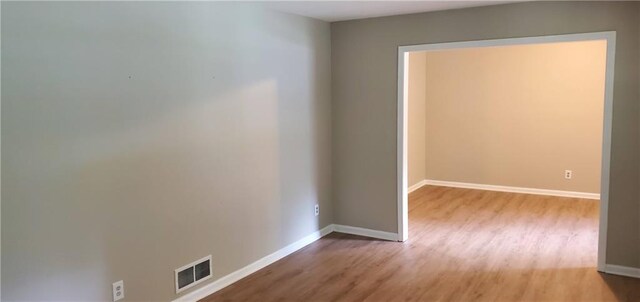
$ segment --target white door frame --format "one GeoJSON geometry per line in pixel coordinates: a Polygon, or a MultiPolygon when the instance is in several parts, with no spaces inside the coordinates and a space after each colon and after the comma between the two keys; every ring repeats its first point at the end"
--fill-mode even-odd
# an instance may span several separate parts
{"type": "Polygon", "coordinates": [[[606,261],[606,251],[608,215],[610,164],[614,72],[616,35],[616,31],[601,32],[529,37],[458,42],[399,46],[398,51],[398,104],[397,147],[398,227],[398,241],[406,241],[408,237],[408,223],[407,148],[408,80],[408,58],[410,52],[499,46],[537,44],[561,42],[607,40],[606,68],[602,155],[601,188],[598,253],[598,271],[605,271],[606,261]]]}

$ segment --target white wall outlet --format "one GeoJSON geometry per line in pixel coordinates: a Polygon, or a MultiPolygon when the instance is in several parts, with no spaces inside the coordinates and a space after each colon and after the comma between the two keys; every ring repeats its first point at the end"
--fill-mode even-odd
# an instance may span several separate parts
{"type": "Polygon", "coordinates": [[[564,175],[565,179],[571,179],[572,177],[572,170],[565,170],[564,175]]]}
{"type": "Polygon", "coordinates": [[[112,284],[113,297],[113,301],[117,301],[123,299],[124,297],[124,286],[123,279],[112,284]]]}
{"type": "Polygon", "coordinates": [[[315,217],[316,216],[318,216],[320,211],[319,209],[319,205],[317,203],[314,208],[315,217]]]}

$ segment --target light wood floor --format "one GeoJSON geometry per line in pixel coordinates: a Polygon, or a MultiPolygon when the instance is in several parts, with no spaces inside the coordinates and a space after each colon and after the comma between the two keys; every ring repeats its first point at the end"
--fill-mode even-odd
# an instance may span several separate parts
{"type": "Polygon", "coordinates": [[[409,195],[410,238],[406,243],[390,242],[349,235],[334,233],[208,297],[203,301],[640,301],[640,280],[598,273],[596,268],[598,220],[598,201],[590,200],[426,186],[409,195]]]}

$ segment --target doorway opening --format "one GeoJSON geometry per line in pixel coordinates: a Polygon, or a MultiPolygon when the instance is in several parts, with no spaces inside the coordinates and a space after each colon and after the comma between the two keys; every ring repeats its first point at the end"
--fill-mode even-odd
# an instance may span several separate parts
{"type": "MultiPolygon", "coordinates": [[[[604,105],[602,109],[600,163],[599,196],[600,200],[599,211],[597,270],[605,271],[606,261],[607,222],[609,195],[609,178],[611,143],[614,63],[615,57],[615,32],[590,33],[517,38],[458,42],[414,45],[408,46],[400,46],[398,50],[398,126],[397,156],[398,216],[398,241],[405,241],[409,238],[408,169],[408,139],[409,70],[409,58],[411,53],[485,48],[490,47],[550,44],[555,43],[597,41],[606,41],[606,52],[604,82],[604,105]]],[[[539,194],[545,194],[544,190],[534,190],[528,193],[539,194]]],[[[501,192],[501,186],[497,185],[493,189],[501,192]]]]}

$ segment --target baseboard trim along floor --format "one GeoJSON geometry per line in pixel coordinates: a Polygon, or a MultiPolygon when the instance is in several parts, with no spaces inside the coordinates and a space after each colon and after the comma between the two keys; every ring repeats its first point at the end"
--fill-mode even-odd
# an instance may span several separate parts
{"type": "Polygon", "coordinates": [[[607,264],[605,267],[605,273],[624,276],[638,278],[640,278],[640,268],[636,268],[624,266],[607,264]]]}
{"type": "Polygon", "coordinates": [[[379,239],[391,241],[398,241],[398,233],[393,233],[375,230],[357,227],[348,226],[342,225],[334,225],[334,231],[339,233],[343,233],[362,236],[367,237],[379,239]]]}
{"type": "MultiPolygon", "coordinates": [[[[397,241],[398,237],[397,233],[388,232],[344,225],[332,224],[322,229],[311,234],[281,249],[215,281],[175,299],[174,302],[189,301],[196,301],[204,298],[267,266],[297,251],[331,233],[334,232],[350,234],[391,241],[397,241]]],[[[412,191],[416,190],[425,185],[447,186],[462,188],[488,190],[495,191],[569,197],[597,199],[595,196],[587,197],[583,194],[591,194],[589,193],[579,193],[579,195],[568,196],[569,194],[556,195],[539,193],[539,191],[551,191],[545,190],[492,186],[425,180],[419,183],[412,191]],[[502,190],[488,189],[495,187],[503,188],[502,190]],[[538,192],[534,194],[531,190],[538,192]]],[[[636,268],[617,265],[606,265],[605,270],[606,273],[630,277],[640,278],[640,268],[636,268]]]]}
{"type": "Polygon", "coordinates": [[[246,266],[202,287],[177,298],[172,302],[197,301],[206,297],[275,262],[303,248],[308,245],[333,232],[345,233],[385,240],[396,241],[398,237],[397,233],[392,233],[369,229],[342,225],[331,224],[322,229],[311,234],[277,251],[246,266]]]}
{"type": "Polygon", "coordinates": [[[410,193],[426,185],[441,186],[459,188],[485,190],[492,191],[516,193],[564,197],[600,200],[600,194],[596,193],[577,192],[571,191],[553,190],[532,188],[516,187],[468,183],[447,181],[433,180],[425,179],[409,187],[408,192],[410,193]]]}

